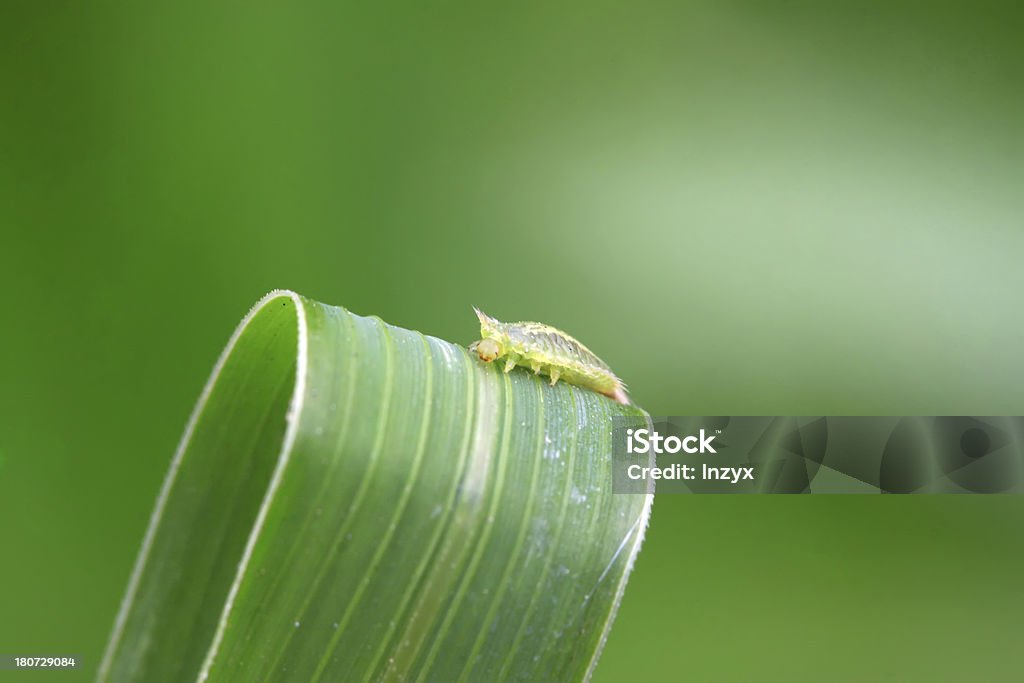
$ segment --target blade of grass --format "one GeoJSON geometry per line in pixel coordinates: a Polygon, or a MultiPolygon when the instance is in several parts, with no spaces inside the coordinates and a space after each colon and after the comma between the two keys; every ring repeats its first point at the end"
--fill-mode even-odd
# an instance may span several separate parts
{"type": "Polygon", "coordinates": [[[526,372],[505,373],[476,361],[463,348],[285,292],[273,292],[256,305],[233,335],[199,400],[163,486],[99,672],[102,681],[261,680],[447,681],[583,680],[589,677],[608,631],[646,525],[651,496],[611,495],[611,416],[644,414],[589,391],[562,384],[552,388],[526,372]]]}

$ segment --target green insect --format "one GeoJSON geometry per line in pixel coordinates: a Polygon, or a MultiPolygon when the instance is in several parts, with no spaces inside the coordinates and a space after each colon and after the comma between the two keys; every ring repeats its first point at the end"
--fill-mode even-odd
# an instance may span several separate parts
{"type": "Polygon", "coordinates": [[[489,363],[500,358],[505,358],[504,372],[508,373],[517,365],[529,366],[535,374],[548,375],[552,387],[560,379],[569,383],[593,390],[624,404],[630,404],[624,383],[614,374],[606,364],[584,345],[569,335],[548,325],[532,322],[502,323],[473,307],[481,326],[481,339],[468,347],[483,361],[489,363]]]}

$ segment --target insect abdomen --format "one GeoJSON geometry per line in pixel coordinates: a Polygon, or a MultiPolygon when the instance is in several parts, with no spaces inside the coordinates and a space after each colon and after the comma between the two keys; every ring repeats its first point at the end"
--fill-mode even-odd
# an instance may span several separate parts
{"type": "Polygon", "coordinates": [[[528,367],[535,363],[540,365],[539,374],[551,376],[554,369],[562,380],[619,399],[624,393],[622,383],[600,359],[587,348],[571,337],[553,328],[537,324],[522,324],[510,323],[507,332],[513,351],[522,357],[528,367]]]}

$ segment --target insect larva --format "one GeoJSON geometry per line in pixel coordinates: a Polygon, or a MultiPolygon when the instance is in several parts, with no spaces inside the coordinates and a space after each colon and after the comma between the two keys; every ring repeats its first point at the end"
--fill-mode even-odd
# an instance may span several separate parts
{"type": "Polygon", "coordinates": [[[624,404],[630,404],[624,383],[614,374],[606,364],[584,345],[566,333],[544,324],[532,322],[502,323],[473,307],[481,326],[481,339],[468,347],[483,361],[489,363],[497,359],[505,359],[504,370],[507,374],[517,365],[529,367],[536,374],[548,375],[552,387],[560,379],[569,383],[593,390],[624,404]]]}

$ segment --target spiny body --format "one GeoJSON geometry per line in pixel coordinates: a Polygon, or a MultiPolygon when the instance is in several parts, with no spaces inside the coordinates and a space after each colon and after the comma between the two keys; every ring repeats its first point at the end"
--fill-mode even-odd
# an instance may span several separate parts
{"type": "Polygon", "coordinates": [[[488,363],[498,359],[504,359],[504,370],[507,374],[517,365],[528,367],[536,374],[548,375],[552,387],[560,379],[569,383],[593,390],[624,404],[630,404],[624,385],[605,363],[584,345],[566,333],[547,325],[533,322],[503,323],[474,308],[481,325],[481,339],[470,346],[470,350],[476,353],[481,360],[488,363]]]}

